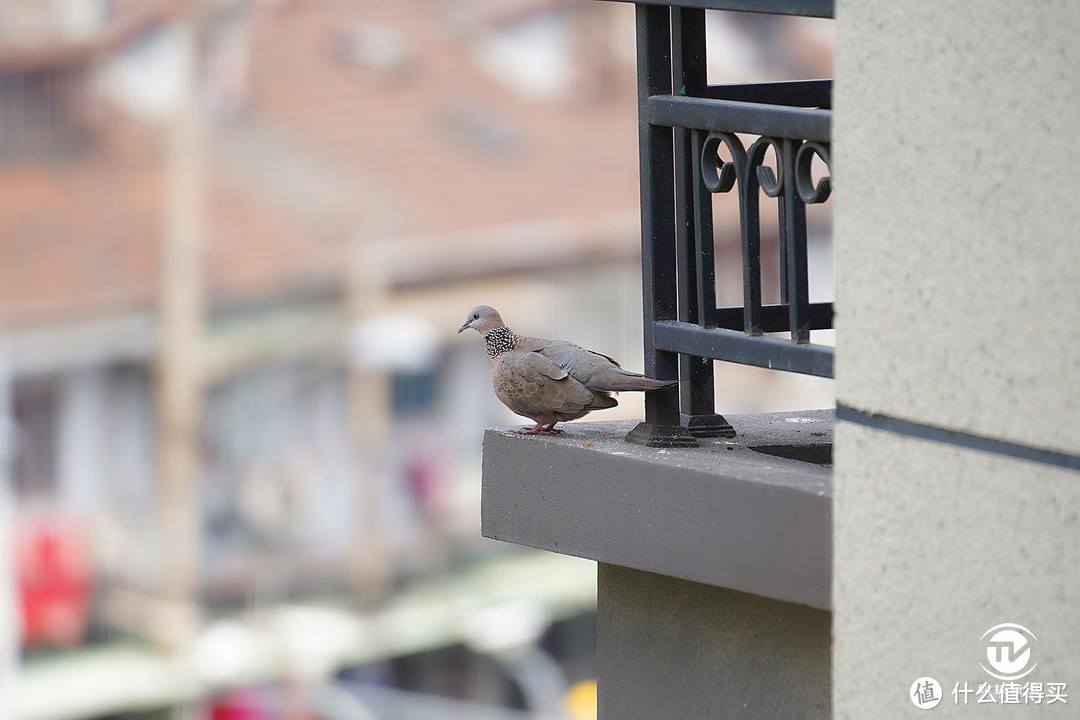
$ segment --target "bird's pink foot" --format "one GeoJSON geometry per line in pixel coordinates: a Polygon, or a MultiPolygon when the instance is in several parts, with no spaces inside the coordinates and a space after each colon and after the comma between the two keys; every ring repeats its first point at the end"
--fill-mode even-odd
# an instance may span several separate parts
{"type": "Polygon", "coordinates": [[[563,433],[563,430],[554,428],[555,423],[553,423],[546,425],[538,423],[536,425],[530,428],[528,427],[524,427],[516,431],[519,434],[531,435],[540,434],[559,434],[563,433]]]}

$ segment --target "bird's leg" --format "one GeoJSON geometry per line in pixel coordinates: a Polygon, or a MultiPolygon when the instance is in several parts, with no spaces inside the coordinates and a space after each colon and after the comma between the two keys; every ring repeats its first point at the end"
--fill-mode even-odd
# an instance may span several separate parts
{"type": "Polygon", "coordinates": [[[547,424],[546,425],[538,422],[532,428],[524,427],[517,431],[520,434],[562,434],[563,430],[554,428],[555,422],[547,424]]]}

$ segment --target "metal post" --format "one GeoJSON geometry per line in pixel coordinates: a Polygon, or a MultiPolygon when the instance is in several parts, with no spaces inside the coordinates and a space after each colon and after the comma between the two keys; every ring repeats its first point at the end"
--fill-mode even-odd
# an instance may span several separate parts
{"type": "MultiPolygon", "coordinates": [[[[677,379],[679,372],[678,354],[656,350],[656,322],[678,318],[675,222],[673,128],[651,124],[646,116],[649,96],[667,94],[672,92],[671,39],[671,10],[666,7],[639,4],[636,8],[638,65],[640,180],[641,188],[644,367],[646,375],[662,379],[677,379]]],[[[680,423],[679,395],[676,387],[645,393],[646,419],[627,435],[627,441],[652,447],[693,446],[698,443],[680,423]]]]}
{"type": "MultiPolygon", "coordinates": [[[[706,326],[715,312],[715,265],[711,217],[711,196],[705,191],[691,130],[679,127],[674,134],[676,229],[676,240],[678,271],[678,315],[680,321],[706,326]]],[[[724,417],[715,413],[715,388],[712,359],[682,354],[680,361],[681,424],[696,437],[734,437],[734,430],[724,417]]],[[[698,98],[706,94],[705,10],[672,8],[672,47],[673,83],[681,94],[698,98]]]]}

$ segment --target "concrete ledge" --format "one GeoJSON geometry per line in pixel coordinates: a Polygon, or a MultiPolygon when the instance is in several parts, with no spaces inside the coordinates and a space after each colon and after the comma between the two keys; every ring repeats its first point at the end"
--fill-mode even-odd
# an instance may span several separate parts
{"type": "Polygon", "coordinates": [[[830,609],[832,467],[760,453],[750,447],[793,448],[832,445],[833,411],[803,412],[728,417],[739,435],[733,440],[704,440],[700,448],[654,449],[628,444],[622,439],[635,422],[570,423],[562,436],[521,436],[509,430],[487,430],[484,441],[482,531],[486,537],[736,590],[821,609],[830,609]]]}

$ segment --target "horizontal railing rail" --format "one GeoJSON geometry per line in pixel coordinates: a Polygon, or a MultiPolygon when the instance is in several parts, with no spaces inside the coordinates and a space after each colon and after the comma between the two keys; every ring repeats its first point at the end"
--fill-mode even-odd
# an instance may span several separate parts
{"type": "Polygon", "coordinates": [[[667,0],[615,0],[617,1],[632,2],[639,5],[678,6],[682,8],[705,10],[722,10],[784,15],[789,15],[824,18],[832,18],[834,14],[834,0],[681,0],[674,2],[667,0]]]}
{"type": "Polygon", "coordinates": [[[832,79],[814,79],[795,81],[765,82],[744,84],[709,85],[706,89],[706,96],[713,99],[798,107],[808,107],[827,108],[831,107],[831,97],[832,79]]]}
{"type": "Polygon", "coordinates": [[[738,331],[711,328],[707,329],[694,324],[675,321],[657,322],[655,337],[657,350],[679,353],[704,358],[722,358],[728,361],[765,367],[770,369],[804,373],[824,377],[833,377],[833,354],[831,348],[817,345],[795,345],[783,339],[765,336],[755,337],[748,341],[743,334],[738,331]]]}
{"type": "Polygon", "coordinates": [[[800,139],[828,142],[830,135],[831,110],[771,105],[764,103],[667,95],[648,97],[643,120],[656,125],[720,132],[738,132],[780,138],[800,139]]]}

